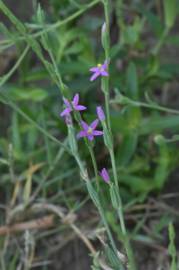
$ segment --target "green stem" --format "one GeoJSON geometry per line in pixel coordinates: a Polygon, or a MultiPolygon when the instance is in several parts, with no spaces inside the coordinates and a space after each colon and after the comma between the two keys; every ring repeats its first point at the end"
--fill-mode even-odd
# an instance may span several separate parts
{"type": "MultiPolygon", "coordinates": [[[[103,1],[104,5],[104,9],[106,26],[106,40],[104,49],[105,51],[105,56],[106,60],[109,60],[110,41],[109,36],[109,0],[105,0],[103,1]]],[[[111,124],[110,117],[109,98],[109,78],[107,77],[105,78],[103,78],[103,83],[102,83],[104,88],[103,89],[105,97],[105,103],[107,119],[107,125],[111,134],[111,124]]],[[[118,191],[118,180],[116,167],[114,153],[113,147],[112,149],[109,149],[110,156],[112,165],[112,169],[114,177],[115,185],[118,191]]],[[[122,211],[120,211],[119,216],[121,227],[121,229],[123,234],[126,235],[126,230],[122,211]]],[[[112,137],[112,133],[111,136],[111,141],[113,141],[112,137]]],[[[121,208],[122,210],[122,205],[121,208]]]]}
{"type": "MultiPolygon", "coordinates": [[[[155,104],[148,104],[144,102],[140,102],[132,100],[128,98],[127,99],[126,104],[128,104],[135,107],[142,107],[146,108],[153,109],[161,111],[175,114],[179,114],[179,110],[172,109],[165,107],[155,104]]],[[[119,99],[119,101],[115,100],[111,100],[110,103],[115,103],[115,104],[119,103],[119,104],[121,103],[119,99]]]]}
{"type": "Polygon", "coordinates": [[[93,147],[88,143],[87,142],[88,147],[91,157],[94,170],[95,174],[96,181],[97,185],[97,191],[99,192],[100,189],[99,182],[98,172],[97,165],[94,153],[93,147]]]}
{"type": "Polygon", "coordinates": [[[110,114],[109,99],[109,91],[105,91],[107,92],[104,92],[105,98],[105,105],[107,120],[107,125],[109,129],[109,130],[111,134],[111,127],[110,114]]]}
{"type": "Polygon", "coordinates": [[[17,69],[23,60],[27,53],[30,47],[27,45],[26,47],[19,58],[15,64],[12,68],[7,74],[0,78],[0,87],[3,87],[1,86],[7,82],[7,81],[13,74],[17,69]]]}
{"type": "MultiPolygon", "coordinates": [[[[104,213],[103,209],[100,204],[98,207],[98,210],[102,219],[102,221],[106,229],[110,242],[114,252],[115,252],[116,255],[118,252],[116,245],[114,240],[109,226],[104,213]]],[[[86,181],[90,181],[88,177],[88,175],[86,175],[86,173],[84,166],[82,162],[78,153],[76,153],[76,155],[74,157],[79,167],[82,174],[87,176],[86,177],[86,181]]]]}
{"type": "MultiPolygon", "coordinates": [[[[107,61],[111,60],[110,59],[110,24],[109,17],[110,19],[109,10],[109,0],[104,0],[103,2],[104,6],[105,22],[106,26],[105,33],[105,41],[106,41],[104,45],[105,59],[107,61]]],[[[110,117],[109,100],[109,77],[106,77],[102,79],[103,81],[103,90],[105,97],[105,106],[107,118],[107,125],[111,133],[111,124],[110,117]]]]}
{"type": "Polygon", "coordinates": [[[118,179],[116,166],[115,161],[114,152],[113,149],[109,150],[110,154],[110,155],[112,166],[112,170],[113,172],[115,185],[118,192],[119,197],[121,202],[121,207],[119,209],[118,214],[120,222],[122,234],[125,236],[126,236],[126,229],[125,225],[124,220],[122,209],[122,203],[120,194],[119,189],[118,179]]]}
{"type": "MultiPolygon", "coordinates": [[[[118,212],[118,215],[123,236],[123,241],[129,261],[131,269],[134,270],[136,269],[135,266],[132,251],[127,235],[127,233],[124,220],[122,204],[119,189],[118,179],[116,166],[115,159],[113,146],[110,149],[108,146],[108,148],[110,155],[112,165],[112,169],[114,178],[115,185],[121,202],[121,205],[117,212],[118,212]]],[[[110,16],[109,11],[109,0],[103,0],[105,17],[106,29],[105,28],[106,34],[106,41],[104,44],[105,58],[108,62],[109,61],[110,51],[110,43],[109,20],[110,16]]],[[[105,99],[105,105],[107,120],[107,127],[108,127],[111,139],[111,144],[113,145],[113,139],[111,129],[110,113],[109,100],[109,77],[105,77],[107,78],[102,78],[102,88],[104,93],[105,99]]]]}
{"type": "Polygon", "coordinates": [[[145,107],[147,108],[159,110],[165,112],[176,114],[179,114],[179,111],[174,109],[167,108],[159,105],[151,105],[146,103],[140,102],[135,102],[131,105],[145,107]]]}
{"type": "MultiPolygon", "coordinates": [[[[99,178],[98,174],[97,163],[95,158],[94,151],[92,146],[89,142],[88,139],[84,138],[85,143],[89,151],[91,158],[93,166],[94,171],[97,184],[97,191],[99,192],[100,187],[99,184],[99,178]]],[[[81,122],[82,120],[81,115],[79,113],[75,113],[75,117],[77,122],[78,122],[79,126],[81,127],[80,121],[81,122]]]]}
{"type": "Polygon", "coordinates": [[[112,248],[118,258],[118,251],[115,243],[111,232],[107,221],[104,213],[102,208],[100,206],[98,209],[100,213],[102,220],[107,232],[109,239],[111,243],[112,248]]]}
{"type": "Polygon", "coordinates": [[[51,59],[52,63],[54,67],[54,71],[58,80],[58,85],[59,85],[62,92],[63,95],[64,93],[64,86],[60,72],[58,71],[58,67],[53,55],[52,51],[51,50],[50,48],[48,51],[48,52],[51,59]]]}
{"type": "Polygon", "coordinates": [[[106,44],[104,49],[105,51],[105,56],[106,60],[109,60],[110,50],[110,22],[109,17],[110,19],[109,10],[109,0],[104,0],[104,11],[105,15],[106,31],[105,29],[106,33],[106,44]]]}
{"type": "Polygon", "coordinates": [[[170,30],[171,29],[167,27],[167,28],[164,29],[164,31],[161,36],[154,48],[153,48],[151,52],[155,55],[157,55],[159,52],[163,44],[167,37],[170,30]]]}
{"type": "Polygon", "coordinates": [[[128,237],[126,228],[124,220],[123,209],[122,202],[119,190],[118,178],[117,173],[116,165],[115,160],[114,151],[113,149],[109,149],[110,156],[112,165],[112,169],[114,177],[114,180],[117,192],[121,202],[121,206],[118,209],[117,213],[119,218],[121,229],[121,230],[123,237],[123,241],[124,245],[127,255],[130,264],[131,270],[135,270],[136,269],[135,264],[133,253],[128,237]]]}

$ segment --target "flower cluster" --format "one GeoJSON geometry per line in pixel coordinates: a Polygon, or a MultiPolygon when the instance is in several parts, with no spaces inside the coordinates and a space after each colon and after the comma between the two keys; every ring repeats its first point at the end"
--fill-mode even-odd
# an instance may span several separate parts
{"type": "MultiPolygon", "coordinates": [[[[96,110],[98,118],[99,119],[95,119],[91,124],[87,124],[86,122],[82,120],[80,121],[80,125],[82,129],[77,135],[77,139],[86,137],[89,141],[93,141],[95,136],[102,136],[104,132],[96,129],[100,120],[101,122],[105,121],[105,115],[103,110],[101,106],[97,106],[96,110]]],[[[71,102],[67,99],[63,97],[64,104],[65,106],[64,110],[60,113],[60,116],[65,118],[66,124],[68,125],[72,123],[71,113],[74,111],[78,112],[83,111],[87,109],[88,108],[84,106],[79,104],[79,95],[77,92],[73,98],[71,102]]],[[[106,61],[105,60],[104,64],[99,64],[95,67],[91,68],[90,71],[94,73],[93,74],[90,79],[90,81],[94,81],[97,77],[102,76],[109,76],[107,69],[108,67],[108,62],[106,61]]],[[[110,182],[109,174],[105,168],[103,168],[100,173],[100,175],[105,182],[108,183],[110,182]]]]}

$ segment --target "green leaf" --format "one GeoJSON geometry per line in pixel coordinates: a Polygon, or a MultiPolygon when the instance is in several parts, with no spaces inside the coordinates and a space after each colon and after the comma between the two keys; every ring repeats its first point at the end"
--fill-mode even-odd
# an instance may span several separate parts
{"type": "Polygon", "coordinates": [[[108,259],[111,266],[111,268],[112,266],[114,270],[122,270],[124,269],[118,257],[109,246],[106,248],[106,254],[108,259]]]}
{"type": "Polygon", "coordinates": [[[121,174],[120,177],[120,181],[129,187],[133,193],[137,194],[138,193],[142,193],[146,194],[152,190],[155,186],[155,182],[150,178],[142,177],[133,175],[121,174]]]}
{"type": "Polygon", "coordinates": [[[169,229],[169,244],[168,249],[169,253],[172,258],[172,263],[170,269],[171,270],[177,270],[176,254],[175,239],[175,231],[174,227],[172,223],[170,223],[169,226],[168,231],[169,229]]]}
{"type": "Polygon", "coordinates": [[[27,175],[27,177],[25,185],[23,192],[23,196],[24,204],[27,205],[29,201],[32,189],[32,177],[29,173],[29,175],[27,175]]]}
{"type": "Polygon", "coordinates": [[[121,200],[119,195],[119,191],[117,191],[117,187],[113,184],[111,184],[110,187],[110,195],[112,204],[115,209],[117,209],[121,208],[121,200]]]}
{"type": "Polygon", "coordinates": [[[144,135],[149,134],[152,132],[156,132],[160,133],[160,131],[166,129],[170,129],[172,128],[176,130],[179,130],[179,126],[178,125],[179,121],[179,117],[178,115],[174,116],[168,116],[162,117],[158,115],[154,116],[149,117],[151,118],[145,118],[140,122],[139,131],[141,135],[144,135]]]}
{"type": "Polygon", "coordinates": [[[6,6],[3,2],[3,1],[0,0],[0,8],[3,12],[10,20],[16,27],[18,30],[20,32],[24,34],[26,33],[26,29],[23,24],[23,23],[20,22],[13,14],[6,6]]]}
{"type": "Polygon", "coordinates": [[[142,11],[143,13],[146,17],[152,29],[158,38],[159,37],[160,37],[163,31],[163,27],[164,28],[160,19],[158,15],[157,17],[157,14],[155,14],[152,12],[146,9],[143,9],[142,11]]]}
{"type": "Polygon", "coordinates": [[[90,182],[88,180],[87,182],[87,188],[90,196],[93,202],[96,206],[98,208],[100,208],[100,203],[99,198],[97,193],[90,182]]]}
{"type": "Polygon", "coordinates": [[[161,189],[163,186],[170,172],[170,156],[168,146],[165,142],[162,142],[159,146],[160,155],[159,156],[158,163],[157,167],[155,171],[154,178],[156,188],[161,189]]]}
{"type": "Polygon", "coordinates": [[[21,153],[22,148],[21,141],[20,130],[19,121],[19,117],[17,113],[17,112],[14,111],[12,117],[12,138],[14,150],[17,155],[20,155],[21,153]]]}
{"type": "Polygon", "coordinates": [[[133,25],[130,25],[126,27],[125,25],[124,30],[125,31],[121,34],[123,34],[122,37],[123,42],[127,44],[134,45],[135,45],[135,44],[138,40],[140,36],[141,31],[143,26],[143,22],[139,17],[135,17],[135,19],[133,25]]]}
{"type": "Polygon", "coordinates": [[[133,132],[129,132],[129,134],[126,134],[123,139],[123,143],[122,143],[118,153],[117,158],[118,164],[122,165],[120,166],[124,166],[128,163],[135,152],[137,145],[138,140],[138,136],[137,131],[133,132]]]}
{"type": "Polygon", "coordinates": [[[130,62],[127,70],[126,79],[127,89],[126,93],[128,97],[133,99],[137,99],[139,95],[138,90],[138,80],[136,66],[133,62],[130,62]]]}
{"type": "Polygon", "coordinates": [[[177,0],[163,0],[164,8],[165,19],[165,23],[167,27],[167,28],[171,28],[174,24],[177,14],[178,10],[178,5],[177,0]]]}
{"type": "Polygon", "coordinates": [[[48,93],[44,89],[38,88],[13,88],[8,92],[11,92],[7,94],[10,94],[12,98],[16,100],[17,101],[27,100],[30,101],[30,100],[36,102],[41,102],[48,97],[48,93]]]}

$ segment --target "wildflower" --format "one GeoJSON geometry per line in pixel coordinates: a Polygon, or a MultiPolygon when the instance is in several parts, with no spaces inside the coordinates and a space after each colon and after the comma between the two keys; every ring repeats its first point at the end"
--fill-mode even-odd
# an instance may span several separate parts
{"type": "Polygon", "coordinates": [[[90,81],[94,81],[97,77],[102,76],[109,76],[108,72],[107,71],[108,64],[106,60],[104,63],[105,64],[98,64],[97,67],[93,67],[89,70],[94,73],[91,77],[90,80],[90,81]]]}
{"type": "Polygon", "coordinates": [[[85,137],[89,138],[87,139],[91,141],[94,139],[94,136],[98,136],[103,135],[103,132],[101,131],[96,130],[96,128],[98,124],[99,120],[98,119],[94,120],[89,126],[86,122],[82,121],[81,120],[81,125],[83,129],[83,130],[78,133],[77,138],[85,137]]]}
{"type": "Polygon", "coordinates": [[[98,106],[96,110],[97,112],[98,117],[100,121],[104,121],[105,119],[105,115],[103,110],[101,106],[98,106]]]}
{"type": "Polygon", "coordinates": [[[65,98],[63,98],[64,103],[66,107],[62,112],[60,115],[61,117],[69,115],[72,111],[74,109],[76,111],[81,111],[86,110],[86,107],[82,105],[77,104],[79,103],[79,95],[78,93],[76,94],[75,95],[71,103],[65,98]]]}
{"type": "Polygon", "coordinates": [[[107,170],[105,169],[107,168],[103,168],[100,173],[100,175],[105,182],[108,183],[110,182],[110,178],[107,170]]]}

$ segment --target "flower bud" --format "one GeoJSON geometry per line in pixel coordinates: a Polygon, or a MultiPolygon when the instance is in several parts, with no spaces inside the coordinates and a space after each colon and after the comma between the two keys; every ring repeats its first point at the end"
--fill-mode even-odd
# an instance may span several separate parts
{"type": "Polygon", "coordinates": [[[98,106],[96,110],[97,110],[97,114],[100,121],[104,121],[105,119],[105,115],[103,110],[101,106],[98,106]]]}
{"type": "Polygon", "coordinates": [[[110,182],[110,178],[107,170],[105,169],[107,168],[103,168],[100,173],[100,175],[105,182],[108,183],[110,182]]]}

